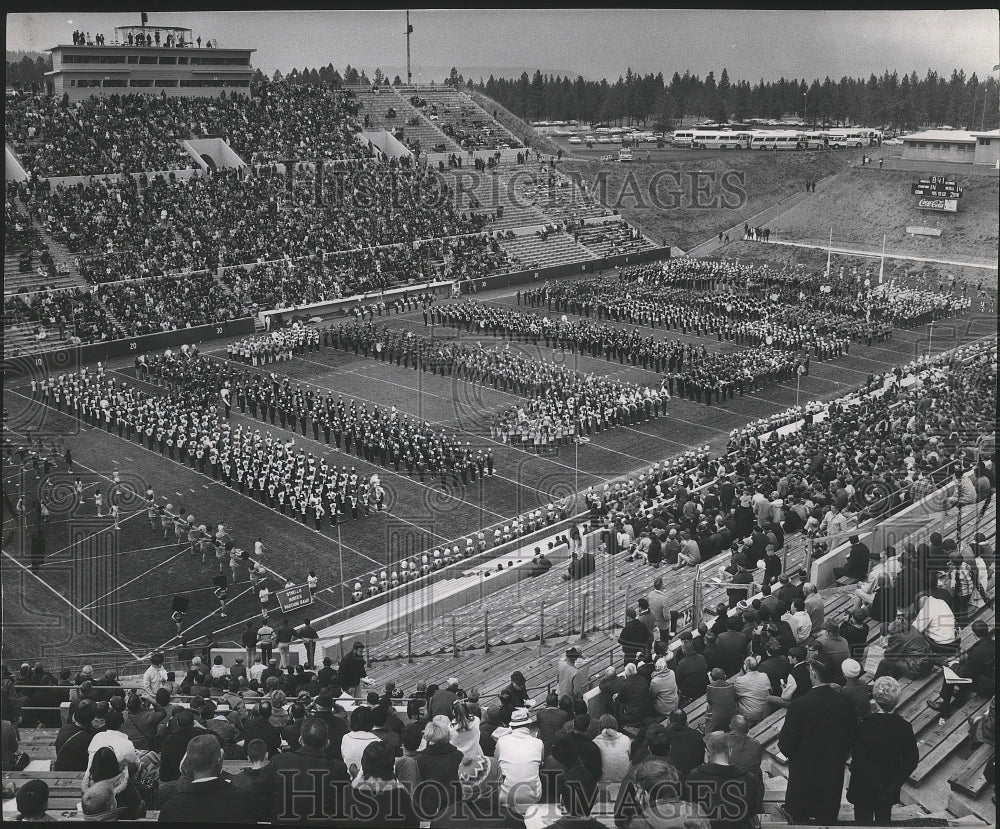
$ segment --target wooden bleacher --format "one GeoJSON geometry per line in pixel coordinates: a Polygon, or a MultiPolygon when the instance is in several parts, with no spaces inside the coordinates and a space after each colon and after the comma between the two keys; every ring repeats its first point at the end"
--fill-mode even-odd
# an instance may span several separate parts
{"type": "Polygon", "coordinates": [[[391,133],[395,128],[402,128],[404,137],[401,142],[411,149],[418,145],[424,153],[434,151],[435,147],[443,147],[446,152],[461,152],[460,147],[409,103],[406,96],[401,95],[393,89],[382,87],[378,93],[373,92],[370,86],[354,86],[348,88],[355,94],[355,99],[361,106],[357,119],[363,124],[367,114],[369,122],[367,130],[383,130],[391,133]],[[393,117],[387,116],[390,106],[397,114],[393,117]],[[415,124],[407,123],[414,120],[415,124]]]}
{"type": "Polygon", "coordinates": [[[625,221],[615,223],[611,222],[588,225],[576,231],[576,238],[579,243],[599,256],[607,256],[619,254],[636,252],[654,247],[646,238],[640,235],[634,236],[632,229],[625,221]]]}
{"type": "Polygon", "coordinates": [[[500,245],[519,266],[526,270],[589,260],[594,258],[593,254],[575,242],[567,232],[551,233],[543,240],[537,233],[501,240],[500,245]]]}
{"type": "Polygon", "coordinates": [[[504,230],[523,227],[541,226],[546,221],[540,209],[519,192],[517,182],[525,173],[518,167],[504,166],[477,172],[472,168],[450,168],[446,166],[436,173],[450,186],[455,202],[456,209],[462,212],[472,211],[492,216],[503,207],[503,215],[491,219],[488,230],[504,230]]]}

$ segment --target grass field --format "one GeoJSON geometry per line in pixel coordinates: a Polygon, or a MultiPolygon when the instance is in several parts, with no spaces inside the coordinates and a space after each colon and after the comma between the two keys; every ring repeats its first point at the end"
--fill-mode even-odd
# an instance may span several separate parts
{"type": "MultiPolygon", "coordinates": [[[[389,566],[394,561],[509,520],[512,516],[708,442],[716,453],[723,450],[730,430],[795,403],[796,387],[782,384],[713,408],[678,399],[671,402],[668,416],[642,425],[606,431],[578,449],[563,446],[557,454],[539,456],[491,441],[488,425],[494,412],[517,401],[513,395],[328,348],[268,367],[299,382],[370,404],[390,406],[455,432],[474,447],[494,448],[496,477],[464,487],[442,486],[438,480],[419,481],[326,449],[307,436],[284,435],[332,464],[354,466],[364,476],[377,471],[386,487],[388,512],[343,524],[339,539],[328,523],[320,531],[283,516],[232,489],[137,444],[30,403],[29,389],[7,389],[8,436],[17,442],[29,427],[34,434],[64,435],[78,465],[85,492],[82,500],[72,491],[75,475],[58,466],[44,482],[39,474],[16,465],[4,467],[7,493],[15,479],[31,513],[42,486],[50,486],[46,559],[37,578],[26,570],[29,529],[11,517],[4,524],[5,652],[12,655],[110,650],[141,652],[173,641],[174,628],[169,618],[171,596],[182,592],[192,600],[185,622],[188,639],[213,633],[222,641],[237,640],[244,621],[256,615],[258,605],[245,580],[231,589],[228,618],[219,618],[210,580],[218,571],[214,559],[205,564],[150,528],[136,495],[151,485],[159,496],[209,525],[226,523],[239,546],[250,547],[259,535],[267,546],[272,589],[289,578],[300,583],[311,568],[319,574],[321,590],[311,614],[317,616],[341,606],[341,583],[389,566]],[[118,531],[107,517],[97,518],[92,493],[109,490],[115,469],[121,476],[123,511],[118,531]]],[[[898,332],[892,341],[869,348],[854,346],[848,358],[817,364],[801,382],[801,400],[832,398],[863,382],[866,377],[927,350],[925,330],[898,332]]],[[[995,330],[995,321],[968,318],[935,326],[934,352],[995,330]]],[[[640,383],[659,382],[656,373],[588,357],[554,355],[585,371],[609,374],[640,383]]],[[[385,320],[388,324],[424,332],[417,312],[385,320]]],[[[281,431],[233,411],[233,421],[277,434],[281,431]]],[[[130,365],[111,365],[117,380],[135,383],[130,365]]],[[[513,344],[541,359],[554,357],[553,351],[525,344],[513,344]]],[[[692,335],[685,338],[724,350],[736,347],[692,335]]],[[[225,344],[209,343],[203,351],[225,359],[225,344]]],[[[512,296],[484,296],[486,301],[512,304],[512,296]]],[[[453,329],[436,329],[435,335],[459,336],[453,329]]]]}
{"type": "Polygon", "coordinates": [[[737,151],[721,152],[682,150],[648,151],[642,147],[631,164],[621,164],[615,161],[564,159],[559,166],[564,173],[578,176],[592,186],[603,179],[606,186],[596,188],[607,206],[615,208],[657,242],[675,245],[687,250],[722,231],[726,231],[786,198],[804,192],[806,181],[823,179],[859,162],[861,151],[853,150],[814,152],[771,152],[737,151]]]}

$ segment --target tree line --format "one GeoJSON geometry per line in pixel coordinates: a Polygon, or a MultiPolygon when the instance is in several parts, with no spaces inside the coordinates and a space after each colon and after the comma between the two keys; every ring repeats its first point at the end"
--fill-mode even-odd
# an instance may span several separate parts
{"type": "Polygon", "coordinates": [[[590,124],[640,125],[667,129],[689,118],[711,119],[721,123],[798,117],[809,123],[829,125],[859,124],[910,129],[925,126],[949,126],[971,129],[993,129],[1000,125],[1000,87],[992,74],[983,81],[974,73],[967,77],[963,69],[954,69],[949,79],[930,69],[922,79],[915,71],[908,74],[885,71],[881,77],[832,79],[760,81],[732,80],[724,67],[718,79],[712,71],[703,79],[688,72],[674,74],[668,83],[662,72],[643,76],[629,69],[613,83],[542,74],[538,69],[531,78],[526,71],[517,79],[491,77],[475,86],[525,120],[574,120],[590,124]]]}
{"type": "MultiPolygon", "coordinates": [[[[830,126],[861,124],[906,130],[926,126],[948,126],[971,129],[994,129],[1000,126],[1000,85],[992,75],[983,80],[956,68],[948,78],[930,69],[922,78],[914,71],[909,74],[885,71],[881,77],[812,80],[780,78],[776,81],[731,80],[725,67],[717,79],[713,71],[705,77],[676,71],[668,83],[662,73],[640,75],[630,69],[614,83],[542,74],[538,69],[530,78],[526,71],[517,79],[493,77],[475,83],[453,68],[443,84],[480,90],[525,120],[575,120],[587,124],[639,125],[666,130],[692,119],[710,119],[723,123],[796,117],[810,124],[830,126]]],[[[342,74],[329,63],[326,67],[293,69],[286,75],[275,71],[273,78],[298,83],[334,86],[384,84],[391,81],[378,68],[370,79],[363,70],[348,65],[342,74]]],[[[391,82],[395,87],[403,83],[397,74],[391,82]]]]}
{"type": "Polygon", "coordinates": [[[32,84],[36,84],[36,89],[40,90],[44,89],[45,72],[52,70],[52,57],[39,55],[34,59],[25,53],[20,60],[7,60],[5,81],[8,87],[26,87],[30,89],[32,84]]]}

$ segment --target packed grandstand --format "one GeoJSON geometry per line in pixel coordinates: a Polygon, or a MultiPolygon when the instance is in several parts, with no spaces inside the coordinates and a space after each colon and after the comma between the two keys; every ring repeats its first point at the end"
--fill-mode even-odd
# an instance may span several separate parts
{"type": "MultiPolygon", "coordinates": [[[[25,421],[4,412],[4,556],[18,577],[56,593],[62,554],[55,480],[101,533],[128,530],[140,556],[165,548],[212,587],[189,587],[184,573],[124,600],[170,606],[167,636],[120,641],[118,653],[3,646],[4,819],[309,822],[321,825],[443,827],[740,827],[896,819],[935,825],[988,812],[994,777],[996,332],[930,348],[924,328],[966,324],[977,300],[967,290],[768,264],[675,255],[561,173],[557,159],[525,145],[463,90],[447,86],[321,87],[265,80],[244,97],[96,96],[72,105],[38,92],[8,95],[4,139],[18,170],[5,191],[4,376],[25,421]],[[474,523],[430,526],[423,546],[390,555],[377,540],[408,487],[441,512],[476,503],[474,523]],[[258,523],[318,537],[324,559],[266,549],[258,523]],[[580,452],[614,452],[627,472],[581,478],[580,452]],[[100,446],[120,448],[141,488],[100,467],[100,446]],[[713,446],[679,439],[685,426],[728,418],[713,446]],[[512,467],[525,457],[562,468],[558,488],[512,467]],[[208,163],[197,147],[220,138],[240,163],[208,163]],[[215,496],[238,504],[237,526],[215,522],[215,496]],[[932,780],[951,791],[948,810],[923,806],[932,780]],[[469,409],[440,422],[420,396],[469,409]],[[799,385],[814,379],[837,388],[800,403],[799,385]],[[361,549],[346,576],[341,532],[361,549]]],[[[86,616],[130,580],[72,610],[86,616]]]]}

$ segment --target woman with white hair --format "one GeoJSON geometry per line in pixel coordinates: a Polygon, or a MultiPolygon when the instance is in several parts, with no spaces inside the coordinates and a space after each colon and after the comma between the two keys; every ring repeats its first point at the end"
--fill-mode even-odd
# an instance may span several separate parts
{"type": "Polygon", "coordinates": [[[915,736],[910,723],[895,711],[900,695],[900,683],[889,675],[875,679],[872,689],[874,712],[862,719],[854,746],[851,764],[851,776],[847,791],[847,798],[854,806],[855,820],[860,824],[888,824],[891,820],[892,807],[899,802],[901,787],[919,762],[919,754],[915,736]]]}

